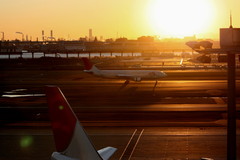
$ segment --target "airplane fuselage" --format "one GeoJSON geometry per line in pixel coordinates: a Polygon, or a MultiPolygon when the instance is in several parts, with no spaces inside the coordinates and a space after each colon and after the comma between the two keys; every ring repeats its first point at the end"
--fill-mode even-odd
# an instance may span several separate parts
{"type": "Polygon", "coordinates": [[[166,77],[166,75],[165,73],[161,71],[149,70],[103,70],[93,71],[89,70],[84,72],[89,72],[95,74],[93,75],[99,76],[105,78],[117,79],[130,80],[136,81],[147,80],[156,80],[160,79],[164,77],[166,77]]]}

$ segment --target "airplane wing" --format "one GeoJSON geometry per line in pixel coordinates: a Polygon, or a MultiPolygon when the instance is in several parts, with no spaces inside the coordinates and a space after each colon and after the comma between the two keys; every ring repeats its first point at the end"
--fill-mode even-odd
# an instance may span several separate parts
{"type": "Polygon", "coordinates": [[[140,81],[143,79],[139,76],[136,76],[124,74],[117,74],[117,77],[121,79],[131,80],[136,81],[140,81]]]}
{"type": "Polygon", "coordinates": [[[112,147],[106,147],[97,151],[99,153],[103,160],[107,160],[114,154],[117,149],[112,147]]]}
{"type": "Polygon", "coordinates": [[[117,74],[116,76],[120,78],[127,79],[132,79],[135,78],[131,75],[127,74],[117,74]]]}

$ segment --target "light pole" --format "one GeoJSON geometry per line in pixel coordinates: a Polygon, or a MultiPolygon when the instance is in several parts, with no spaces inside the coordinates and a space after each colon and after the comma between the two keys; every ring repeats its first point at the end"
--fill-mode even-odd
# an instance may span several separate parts
{"type": "Polygon", "coordinates": [[[4,41],[4,32],[0,32],[2,33],[2,41],[4,41]]]}
{"type": "Polygon", "coordinates": [[[16,32],[16,34],[21,34],[22,36],[22,41],[24,41],[24,34],[21,32],[16,32]]]}
{"type": "MultiPolygon", "coordinates": [[[[236,63],[235,54],[236,54],[240,53],[240,28],[235,28],[229,27],[231,28],[221,28],[220,31],[220,44],[221,48],[217,48],[211,49],[213,48],[203,49],[196,49],[194,50],[200,53],[211,54],[222,53],[227,54],[228,76],[227,74],[228,84],[228,93],[227,114],[227,160],[235,160],[237,159],[237,155],[236,132],[236,117],[237,113],[236,104],[236,63]]],[[[191,47],[191,46],[187,44],[187,45],[191,47]]],[[[198,42],[194,43],[197,44],[198,42]]]]}

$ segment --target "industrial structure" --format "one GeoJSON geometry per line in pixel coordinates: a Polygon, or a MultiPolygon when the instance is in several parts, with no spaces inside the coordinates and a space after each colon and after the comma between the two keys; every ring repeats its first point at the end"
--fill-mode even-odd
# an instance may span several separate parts
{"type": "Polygon", "coordinates": [[[209,54],[217,54],[215,53],[227,54],[228,72],[228,108],[227,115],[228,120],[227,127],[227,159],[230,160],[235,160],[237,159],[237,155],[236,153],[237,149],[236,140],[236,113],[237,115],[236,108],[236,55],[240,53],[240,28],[233,28],[231,21],[231,16],[230,19],[230,27],[228,28],[221,28],[220,31],[220,48],[216,48],[214,49],[206,47],[203,47],[203,49],[199,48],[192,48],[196,51],[200,53],[209,54]]]}

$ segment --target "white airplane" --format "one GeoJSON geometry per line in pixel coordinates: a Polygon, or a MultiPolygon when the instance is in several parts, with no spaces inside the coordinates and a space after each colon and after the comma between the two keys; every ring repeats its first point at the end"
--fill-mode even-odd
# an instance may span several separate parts
{"type": "Polygon", "coordinates": [[[126,86],[129,82],[130,80],[134,81],[139,82],[143,80],[155,80],[156,82],[154,86],[154,90],[159,80],[160,79],[167,76],[167,74],[161,71],[151,70],[101,70],[99,69],[89,61],[89,59],[85,57],[82,58],[85,67],[84,70],[84,72],[91,73],[94,75],[99,76],[105,78],[117,79],[121,79],[126,80],[122,87],[122,88],[126,86]]]}
{"type": "Polygon", "coordinates": [[[97,151],[96,150],[90,140],[77,118],[63,94],[59,88],[55,86],[46,86],[46,93],[49,110],[49,113],[52,124],[52,128],[56,147],[57,152],[53,152],[51,156],[51,160],[108,160],[113,154],[117,149],[112,147],[107,147],[97,151]]]}

